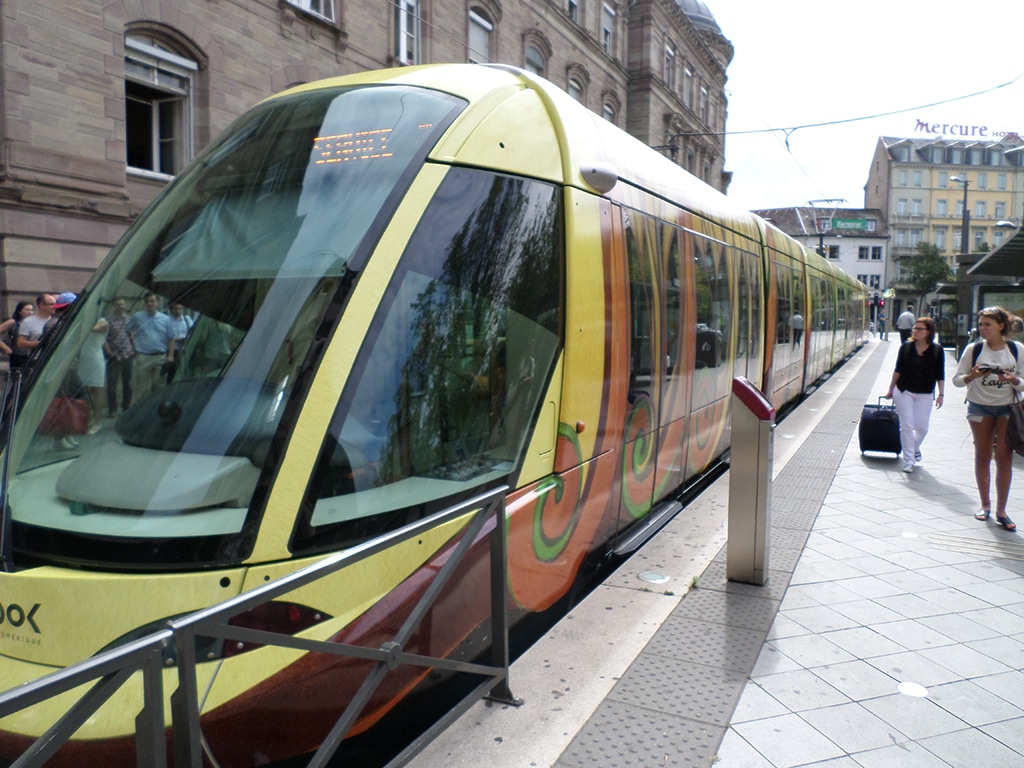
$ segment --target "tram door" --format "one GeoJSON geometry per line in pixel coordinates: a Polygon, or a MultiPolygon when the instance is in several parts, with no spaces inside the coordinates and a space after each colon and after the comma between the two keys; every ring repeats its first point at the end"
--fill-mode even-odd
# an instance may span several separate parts
{"type": "Polygon", "coordinates": [[[628,281],[629,375],[621,466],[622,502],[619,518],[620,529],[646,516],[651,510],[653,501],[667,488],[673,488],[681,482],[685,458],[685,421],[688,400],[687,379],[683,366],[688,354],[688,345],[682,332],[685,296],[680,270],[679,230],[671,224],[634,211],[623,211],[628,281]]]}

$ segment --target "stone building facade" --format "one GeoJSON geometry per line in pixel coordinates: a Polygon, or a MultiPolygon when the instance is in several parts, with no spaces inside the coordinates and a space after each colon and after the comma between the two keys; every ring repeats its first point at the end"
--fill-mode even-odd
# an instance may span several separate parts
{"type": "Polygon", "coordinates": [[[0,309],[5,315],[17,301],[43,291],[77,291],[138,214],[197,152],[219,134],[234,118],[265,97],[299,83],[376,68],[448,61],[499,62],[531,70],[562,86],[592,110],[664,152],[723,193],[730,179],[724,170],[725,80],[733,50],[702,0],[521,0],[389,0],[104,0],[5,0],[0,8],[0,49],[4,70],[0,85],[0,125],[4,150],[0,165],[0,309]]]}

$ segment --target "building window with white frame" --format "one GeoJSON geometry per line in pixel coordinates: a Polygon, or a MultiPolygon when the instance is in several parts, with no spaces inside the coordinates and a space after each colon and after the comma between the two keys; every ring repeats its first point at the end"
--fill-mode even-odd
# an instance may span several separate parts
{"type": "Polygon", "coordinates": [[[936,228],[935,233],[935,245],[940,251],[944,251],[946,248],[946,227],[936,228]]]}
{"type": "Polygon", "coordinates": [[[980,200],[975,202],[975,209],[974,214],[975,218],[981,219],[987,217],[987,201],[980,200]]]}
{"type": "Polygon", "coordinates": [[[912,176],[913,182],[913,187],[922,187],[922,171],[914,171],[912,176]]]}
{"type": "Polygon", "coordinates": [[[988,190],[987,179],[988,174],[984,172],[979,172],[977,175],[976,189],[980,190],[988,190]]]}
{"type": "Polygon", "coordinates": [[[578,0],[568,0],[567,12],[571,21],[577,24],[579,23],[579,5],[578,0]]]}
{"type": "Polygon", "coordinates": [[[676,86],[675,79],[675,65],[676,53],[674,45],[667,43],[665,47],[664,70],[664,76],[666,87],[670,90],[674,90],[676,86]]]}
{"type": "Polygon", "coordinates": [[[948,184],[948,176],[947,172],[943,171],[938,174],[938,184],[939,188],[947,188],[948,184]]]}
{"type": "Polygon", "coordinates": [[[288,0],[289,3],[307,12],[331,22],[334,22],[334,0],[288,0]]]}
{"type": "Polygon", "coordinates": [[[478,8],[472,8],[469,13],[469,63],[487,63],[491,61],[491,41],[495,26],[485,12],[478,8]]]}
{"type": "Polygon", "coordinates": [[[882,246],[871,246],[871,260],[876,261],[882,260],[882,246]]]}
{"type": "Polygon", "coordinates": [[[420,30],[418,8],[418,0],[396,0],[395,11],[395,57],[398,63],[409,65],[414,65],[420,63],[420,30]]]}
{"type": "Polygon", "coordinates": [[[603,4],[602,9],[602,45],[604,52],[610,56],[614,56],[614,50],[615,40],[614,36],[615,10],[607,4],[603,4]]]}
{"type": "Polygon", "coordinates": [[[915,199],[917,198],[911,200],[911,215],[919,215],[922,213],[923,201],[922,199],[915,199]]]}
{"type": "Polygon", "coordinates": [[[857,280],[862,283],[867,284],[869,281],[869,275],[865,273],[857,275],[857,280]]]}
{"type": "Polygon", "coordinates": [[[869,260],[870,250],[868,246],[858,246],[858,260],[869,260]]]}
{"type": "Polygon", "coordinates": [[[985,241],[985,230],[982,228],[977,228],[973,230],[974,252],[980,252],[985,241]]]}
{"type": "Polygon", "coordinates": [[[870,281],[868,284],[870,288],[875,289],[880,289],[881,285],[881,275],[877,274],[872,274],[874,275],[870,275],[870,281]]]}
{"type": "Polygon", "coordinates": [[[602,117],[610,123],[615,124],[616,115],[616,111],[613,105],[607,102],[605,102],[602,107],[602,117]]]}
{"type": "Polygon", "coordinates": [[[1004,192],[1007,188],[1007,174],[1001,173],[997,175],[997,189],[1004,192]]]}
{"type": "Polygon", "coordinates": [[[945,199],[937,199],[936,202],[936,215],[943,217],[948,215],[948,201],[945,199]]]}
{"type": "Polygon", "coordinates": [[[1006,218],[1006,207],[1007,205],[1005,201],[996,201],[995,204],[994,215],[997,220],[1002,220],[1006,218]]]}
{"type": "Polygon", "coordinates": [[[683,102],[685,107],[692,109],[694,86],[694,73],[688,66],[684,66],[683,71],[683,102]]]}
{"type": "Polygon", "coordinates": [[[168,176],[178,173],[192,157],[191,97],[194,77],[198,69],[197,63],[178,54],[162,42],[145,35],[127,35],[125,39],[125,129],[127,166],[131,171],[168,176]]]}

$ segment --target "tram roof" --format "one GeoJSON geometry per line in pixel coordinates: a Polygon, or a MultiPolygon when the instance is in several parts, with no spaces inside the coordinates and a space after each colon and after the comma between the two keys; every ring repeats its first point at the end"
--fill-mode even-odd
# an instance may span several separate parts
{"type": "Polygon", "coordinates": [[[472,107],[452,125],[430,156],[436,160],[516,172],[587,189],[594,189],[580,172],[586,167],[600,165],[613,169],[619,181],[678,202],[697,213],[747,228],[753,225],[753,216],[669,159],[572,99],[564,90],[543,78],[508,65],[435,64],[365,72],[297,86],[289,93],[335,86],[367,85],[385,83],[431,88],[465,99],[472,107]],[[537,101],[529,99],[525,91],[536,93],[537,101]],[[502,152],[495,152],[501,138],[502,152]]]}

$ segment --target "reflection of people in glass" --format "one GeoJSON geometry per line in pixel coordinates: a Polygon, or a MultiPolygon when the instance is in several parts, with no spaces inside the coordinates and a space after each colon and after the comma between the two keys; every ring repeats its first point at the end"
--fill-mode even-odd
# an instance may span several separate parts
{"type": "Polygon", "coordinates": [[[145,297],[145,308],[132,316],[127,329],[133,341],[137,358],[134,364],[133,377],[133,388],[135,395],[143,397],[155,391],[162,383],[167,364],[173,363],[174,344],[168,315],[158,311],[158,297],[152,293],[147,293],[145,297]]]}
{"type": "Polygon", "coordinates": [[[804,327],[804,320],[802,316],[799,312],[794,312],[789,319],[789,326],[792,332],[792,345],[798,345],[801,343],[804,327]]]}
{"type": "Polygon", "coordinates": [[[107,417],[115,417],[117,410],[117,386],[119,379],[122,387],[122,397],[121,402],[122,410],[128,410],[132,401],[132,363],[135,351],[127,329],[130,319],[126,313],[126,304],[124,298],[118,297],[112,303],[112,312],[106,318],[108,328],[104,348],[107,361],[106,381],[107,393],[107,417]]]}
{"type": "Polygon", "coordinates": [[[79,353],[78,364],[78,374],[82,384],[87,389],[90,408],[90,418],[89,433],[93,434],[99,430],[105,402],[106,364],[104,348],[109,324],[101,317],[90,332],[79,353]]]}
{"type": "Polygon", "coordinates": [[[183,313],[183,305],[179,302],[172,302],[169,307],[170,313],[169,320],[172,337],[174,341],[173,356],[173,364],[167,369],[167,380],[169,384],[180,361],[185,344],[193,325],[193,318],[183,313]]]}

